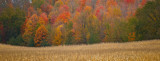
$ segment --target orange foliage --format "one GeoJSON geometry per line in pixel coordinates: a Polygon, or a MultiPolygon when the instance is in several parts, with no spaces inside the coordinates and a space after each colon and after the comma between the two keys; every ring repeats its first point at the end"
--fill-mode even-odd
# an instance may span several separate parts
{"type": "Polygon", "coordinates": [[[59,10],[61,12],[68,12],[69,11],[69,7],[66,5],[64,5],[60,7],[59,10]]]}
{"type": "Polygon", "coordinates": [[[8,2],[7,5],[8,7],[13,8],[13,5],[11,0],[6,1],[8,2]]]}
{"type": "Polygon", "coordinates": [[[87,5],[84,9],[85,12],[90,13],[92,9],[92,7],[88,6],[87,5]]]}
{"type": "Polygon", "coordinates": [[[97,0],[96,3],[97,6],[100,5],[101,0],[97,0]]]}
{"type": "Polygon", "coordinates": [[[135,39],[135,32],[131,32],[133,33],[129,33],[128,40],[129,41],[134,41],[135,39]]]}
{"type": "Polygon", "coordinates": [[[65,23],[70,19],[71,15],[69,12],[64,12],[60,14],[59,15],[56,20],[57,21],[61,21],[65,23]]]}
{"type": "Polygon", "coordinates": [[[24,23],[21,27],[21,33],[22,35],[25,31],[26,24],[28,20],[28,19],[27,17],[24,23]]]}
{"type": "MultiPolygon", "coordinates": [[[[43,13],[40,15],[39,22],[42,21],[44,21],[44,24],[47,24],[48,22],[48,18],[46,14],[44,13],[43,13]]],[[[41,22],[41,24],[42,24],[42,23],[41,22]]]]}
{"type": "Polygon", "coordinates": [[[117,2],[113,0],[107,0],[106,4],[106,8],[107,7],[117,6],[117,2]]]}
{"type": "Polygon", "coordinates": [[[42,45],[40,44],[44,42],[42,41],[46,41],[49,42],[47,40],[48,32],[44,25],[41,25],[36,31],[36,32],[34,40],[35,46],[38,47],[42,45]]]}
{"type": "Polygon", "coordinates": [[[36,24],[38,20],[38,18],[37,14],[33,14],[29,19],[34,23],[32,24],[36,24]]]}
{"type": "Polygon", "coordinates": [[[83,8],[86,4],[86,0],[80,0],[80,6],[83,10],[83,8]]]}
{"type": "Polygon", "coordinates": [[[34,26],[33,22],[29,19],[26,24],[25,30],[23,36],[22,36],[25,42],[28,43],[31,39],[33,36],[34,26]]]}
{"type": "Polygon", "coordinates": [[[27,13],[28,17],[27,15],[28,19],[34,12],[34,9],[31,5],[28,9],[28,15],[27,13]]]}
{"type": "Polygon", "coordinates": [[[80,42],[81,38],[81,29],[80,24],[78,18],[79,20],[80,13],[78,12],[76,12],[74,17],[73,18],[72,23],[73,21],[73,27],[72,31],[74,34],[73,35],[75,39],[76,42],[80,42]]]}
{"type": "Polygon", "coordinates": [[[76,12],[75,16],[74,16],[72,21],[73,25],[73,27],[72,32],[75,33],[75,29],[76,29],[78,24],[76,22],[78,21],[76,21],[78,18],[80,14],[79,12],[76,12]]]}

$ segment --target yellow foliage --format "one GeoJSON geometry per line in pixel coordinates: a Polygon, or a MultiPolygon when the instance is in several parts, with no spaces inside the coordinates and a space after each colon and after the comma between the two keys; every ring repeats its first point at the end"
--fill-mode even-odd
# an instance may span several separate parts
{"type": "Polygon", "coordinates": [[[41,18],[43,17],[39,17],[39,19],[38,23],[42,25],[45,25],[45,21],[41,18]]]}
{"type": "Polygon", "coordinates": [[[85,11],[90,12],[91,12],[92,8],[90,6],[86,6],[84,9],[85,11]]]}
{"type": "Polygon", "coordinates": [[[63,39],[62,38],[62,34],[61,29],[63,26],[64,25],[59,25],[56,29],[54,38],[53,43],[53,44],[58,45],[60,45],[63,39]]]}
{"type": "Polygon", "coordinates": [[[122,15],[121,11],[119,7],[108,7],[107,11],[108,9],[107,14],[107,16],[110,17],[120,17],[122,15]]]}

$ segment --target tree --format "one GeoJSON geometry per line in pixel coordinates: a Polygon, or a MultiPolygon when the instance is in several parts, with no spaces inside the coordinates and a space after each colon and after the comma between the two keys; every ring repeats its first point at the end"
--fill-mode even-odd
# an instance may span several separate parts
{"type": "Polygon", "coordinates": [[[54,7],[46,2],[45,3],[41,5],[41,7],[42,11],[46,12],[48,15],[49,13],[53,8],[54,7]]]}
{"type": "Polygon", "coordinates": [[[29,19],[33,22],[34,26],[34,28],[37,23],[39,19],[37,15],[38,14],[33,14],[29,19]]]}
{"type": "Polygon", "coordinates": [[[25,25],[24,34],[22,35],[23,39],[25,42],[27,46],[33,46],[34,44],[33,39],[34,41],[34,35],[38,26],[37,25],[38,18],[37,14],[33,14],[27,21],[25,25]]]}
{"type": "Polygon", "coordinates": [[[59,25],[56,29],[54,39],[52,43],[55,45],[60,45],[61,44],[63,39],[62,38],[62,34],[61,29],[63,26],[64,25],[59,25]]]}
{"type": "Polygon", "coordinates": [[[65,24],[65,30],[63,32],[64,36],[63,34],[64,38],[64,41],[62,41],[66,43],[64,44],[72,44],[73,40],[73,35],[72,28],[73,30],[73,25],[72,21],[69,21],[69,22],[65,24]]]}
{"type": "Polygon", "coordinates": [[[48,16],[48,19],[50,19],[50,23],[53,24],[55,23],[57,16],[56,14],[55,16],[55,12],[50,12],[48,16]]]}
{"type": "Polygon", "coordinates": [[[44,25],[41,25],[36,31],[35,37],[34,38],[34,42],[36,47],[49,45],[47,38],[48,36],[48,32],[44,25]]]}
{"type": "Polygon", "coordinates": [[[27,18],[31,17],[34,13],[35,11],[33,7],[32,6],[28,8],[27,15],[26,14],[27,18]]]}
{"type": "Polygon", "coordinates": [[[118,17],[122,16],[121,15],[121,10],[119,6],[118,6],[116,1],[110,0],[108,0],[106,4],[107,6],[107,16],[111,18],[118,17]]]}
{"type": "Polygon", "coordinates": [[[32,5],[33,5],[35,9],[40,8],[41,5],[44,4],[45,0],[34,0],[32,1],[32,5]]]}
{"type": "Polygon", "coordinates": [[[139,8],[136,12],[136,16],[138,20],[138,24],[136,26],[136,33],[137,35],[135,36],[138,36],[139,40],[143,40],[146,39],[144,40],[149,39],[159,39],[160,33],[159,34],[160,30],[159,32],[160,28],[160,8],[159,10],[160,6],[160,0],[154,0],[156,1],[151,1],[147,2],[145,6],[143,8],[139,8]]]}
{"type": "Polygon", "coordinates": [[[61,12],[69,12],[69,7],[66,5],[64,5],[60,7],[59,10],[61,12]]]}
{"type": "Polygon", "coordinates": [[[80,17],[80,13],[78,12],[76,12],[75,15],[72,20],[73,25],[73,29],[72,30],[74,39],[72,43],[75,44],[77,44],[81,42],[82,38],[81,39],[82,35],[81,32],[82,28],[81,21],[79,18],[80,17]]]}
{"type": "Polygon", "coordinates": [[[23,25],[21,25],[21,35],[23,35],[25,31],[26,25],[29,19],[27,17],[23,25]]]}
{"type": "Polygon", "coordinates": [[[48,24],[49,22],[47,15],[44,13],[43,13],[39,16],[39,20],[38,20],[40,24],[48,24]]]}
{"type": "Polygon", "coordinates": [[[88,29],[87,28],[87,22],[88,24],[87,20],[88,16],[90,16],[92,12],[91,13],[92,8],[89,6],[85,6],[83,11],[82,12],[82,13],[77,12],[73,22],[73,29],[75,34],[74,35],[75,39],[74,43],[76,44],[80,44],[84,43],[87,44],[87,38],[86,37],[88,29]]]}
{"type": "Polygon", "coordinates": [[[85,37],[88,39],[87,42],[89,44],[91,44],[100,42],[99,33],[100,31],[98,18],[94,15],[92,14],[91,14],[87,17],[86,22],[87,35],[86,33],[87,36],[85,37]]]}
{"type": "Polygon", "coordinates": [[[104,12],[104,7],[102,6],[98,6],[95,10],[95,14],[99,20],[103,20],[102,19],[104,12]]]}
{"type": "Polygon", "coordinates": [[[32,39],[33,39],[34,35],[34,25],[32,21],[30,20],[28,20],[26,24],[25,31],[23,35],[22,34],[23,39],[26,43],[27,46],[32,39]]]}
{"type": "Polygon", "coordinates": [[[59,15],[56,20],[57,21],[61,21],[65,23],[69,21],[67,20],[69,20],[71,15],[70,12],[64,12],[60,14],[59,15]]]}
{"type": "Polygon", "coordinates": [[[23,11],[18,8],[13,9],[15,8],[5,8],[2,12],[0,16],[0,21],[3,25],[3,29],[5,34],[3,35],[5,35],[4,40],[7,41],[12,37],[17,37],[20,33],[21,30],[20,29],[22,24],[24,23],[25,19],[25,15],[24,11],[23,11]]]}

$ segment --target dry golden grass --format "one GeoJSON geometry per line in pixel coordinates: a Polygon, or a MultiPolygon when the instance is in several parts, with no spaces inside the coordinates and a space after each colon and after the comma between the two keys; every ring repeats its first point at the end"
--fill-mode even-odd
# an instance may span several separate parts
{"type": "Polygon", "coordinates": [[[77,45],[65,46],[61,46],[43,47],[25,47],[15,46],[0,44],[0,61],[160,61],[160,40],[153,40],[149,41],[144,41],[136,42],[118,43],[104,43],[89,45],[77,45]]]}

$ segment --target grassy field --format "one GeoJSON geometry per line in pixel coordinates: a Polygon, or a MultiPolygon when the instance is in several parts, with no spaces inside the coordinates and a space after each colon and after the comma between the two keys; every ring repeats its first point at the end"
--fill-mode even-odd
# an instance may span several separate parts
{"type": "Polygon", "coordinates": [[[89,45],[77,45],[65,46],[61,46],[43,47],[25,47],[15,46],[0,44],[0,61],[160,61],[160,40],[149,40],[147,41],[132,42],[122,43],[104,43],[89,45]]]}

